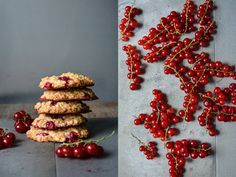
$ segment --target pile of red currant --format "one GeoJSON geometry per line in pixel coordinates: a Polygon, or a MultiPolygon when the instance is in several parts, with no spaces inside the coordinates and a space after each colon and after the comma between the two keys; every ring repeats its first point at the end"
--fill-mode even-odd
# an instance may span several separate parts
{"type": "Polygon", "coordinates": [[[7,133],[4,129],[0,128],[0,149],[2,149],[12,147],[15,142],[16,138],[15,134],[11,132],[9,132],[7,133]]]}
{"type": "Polygon", "coordinates": [[[148,143],[146,146],[143,142],[141,146],[140,144],[139,151],[143,152],[146,157],[146,159],[151,160],[158,156],[157,149],[157,143],[152,141],[148,142],[148,143]]]}
{"type": "Polygon", "coordinates": [[[204,158],[210,154],[211,150],[211,145],[207,143],[201,143],[198,141],[194,140],[190,140],[182,139],[184,140],[179,140],[175,142],[171,142],[171,141],[166,143],[166,148],[168,149],[168,153],[166,155],[167,160],[168,158],[168,163],[170,167],[169,169],[170,177],[179,177],[183,176],[184,170],[184,166],[186,162],[186,158],[190,158],[195,159],[199,157],[202,158],[204,158]]]}
{"type": "Polygon", "coordinates": [[[58,157],[76,158],[83,158],[96,157],[100,157],[104,154],[104,150],[102,146],[100,146],[95,143],[88,143],[86,144],[82,142],[81,143],[77,143],[72,145],[63,145],[59,147],[56,149],[56,153],[58,157]]]}
{"type": "Polygon", "coordinates": [[[24,111],[23,110],[15,113],[14,114],[14,119],[15,123],[14,124],[15,130],[19,133],[25,133],[29,130],[33,120],[32,119],[30,115],[24,111]]]}
{"type": "Polygon", "coordinates": [[[141,14],[141,10],[135,7],[131,6],[127,6],[125,7],[124,18],[122,18],[121,23],[119,26],[121,32],[122,38],[121,36],[122,41],[128,41],[130,37],[134,36],[134,34],[133,30],[139,25],[137,21],[135,20],[135,16],[141,14]]]}
{"type": "Polygon", "coordinates": [[[160,90],[154,89],[153,91],[154,99],[150,102],[150,106],[152,110],[151,114],[147,114],[141,113],[134,121],[134,125],[139,125],[143,124],[146,129],[148,129],[151,134],[152,134],[154,138],[159,138],[163,141],[165,141],[169,138],[178,134],[179,132],[177,128],[171,127],[173,125],[182,121],[182,118],[176,115],[176,111],[169,105],[167,104],[166,97],[160,90]]]}
{"type": "Polygon", "coordinates": [[[143,74],[144,73],[144,69],[141,62],[139,53],[134,46],[130,45],[126,45],[128,46],[123,46],[123,51],[125,51],[128,57],[127,56],[126,64],[128,67],[129,74],[128,72],[127,77],[129,80],[130,78],[130,88],[131,90],[135,90],[140,89],[140,84],[143,80],[139,75],[143,74]]]}

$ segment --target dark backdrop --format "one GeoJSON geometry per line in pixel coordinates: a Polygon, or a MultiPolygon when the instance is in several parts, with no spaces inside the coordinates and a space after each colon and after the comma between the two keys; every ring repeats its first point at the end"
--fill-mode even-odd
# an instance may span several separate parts
{"type": "Polygon", "coordinates": [[[83,73],[88,75],[95,79],[96,83],[94,89],[101,100],[112,101],[117,101],[117,18],[117,1],[113,0],[6,0],[0,0],[0,97],[0,103],[13,102],[22,102],[35,101],[42,92],[37,86],[42,76],[57,74],[68,71],[83,73]]]}

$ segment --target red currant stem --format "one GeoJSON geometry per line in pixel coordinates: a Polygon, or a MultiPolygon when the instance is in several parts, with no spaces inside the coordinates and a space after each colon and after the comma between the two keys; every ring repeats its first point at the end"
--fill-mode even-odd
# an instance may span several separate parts
{"type": "Polygon", "coordinates": [[[0,133],[2,133],[0,137],[0,138],[6,135],[6,131],[9,129],[1,129],[4,131],[0,133]]]}
{"type": "MultiPolygon", "coordinates": [[[[231,73],[233,71],[226,71],[218,69],[208,68],[204,68],[205,70],[212,71],[220,72],[227,73],[231,73]]],[[[194,70],[197,71],[204,71],[202,70],[194,70]]]]}
{"type": "MultiPolygon", "coordinates": [[[[171,62],[175,59],[177,55],[181,53],[183,51],[191,47],[192,43],[193,45],[197,43],[198,43],[198,42],[200,39],[197,41],[196,42],[194,38],[193,38],[190,43],[178,52],[171,58],[171,62]]],[[[205,37],[205,36],[208,32],[208,31],[213,24],[214,22],[213,20],[212,22],[209,26],[204,33],[204,34],[201,38],[205,37]]]]}
{"type": "Polygon", "coordinates": [[[146,146],[144,142],[142,141],[136,136],[132,133],[131,132],[131,136],[136,139],[139,143],[140,144],[144,145],[145,146],[146,146]]]}
{"type": "Polygon", "coordinates": [[[210,147],[206,149],[202,148],[190,148],[191,150],[198,151],[198,152],[201,151],[208,151],[212,149],[211,147],[210,147]]]}
{"type": "Polygon", "coordinates": [[[174,155],[174,154],[169,151],[170,155],[171,154],[175,161],[175,168],[177,171],[178,167],[178,163],[177,159],[174,155]]]}
{"type": "Polygon", "coordinates": [[[166,47],[167,47],[175,43],[178,43],[174,41],[175,42],[168,42],[165,44],[157,51],[158,53],[166,47]]]}
{"type": "Polygon", "coordinates": [[[205,9],[204,15],[202,16],[199,23],[201,24],[208,11],[208,5],[210,1],[211,0],[205,0],[207,1],[205,5],[206,8],[205,9]]]}
{"type": "MultiPolygon", "coordinates": [[[[200,94],[200,98],[203,100],[204,97],[210,99],[214,102],[215,102],[213,97],[210,97],[205,95],[201,93],[200,94]]],[[[218,111],[219,112],[213,112],[212,110],[212,113],[217,114],[221,113],[225,115],[231,116],[235,116],[236,114],[230,114],[218,111]]],[[[222,105],[216,104],[214,105],[222,107],[222,105]]]]}
{"type": "MultiPolygon", "coordinates": [[[[176,42],[169,42],[165,43],[157,52],[156,50],[156,54],[161,52],[164,48],[169,46],[175,43],[178,43],[176,42]]],[[[147,59],[151,57],[152,56],[148,56],[147,59]]]]}
{"type": "Polygon", "coordinates": [[[159,123],[161,116],[160,117],[160,112],[159,108],[157,108],[158,112],[157,110],[157,123],[159,123]]]}
{"type": "Polygon", "coordinates": [[[162,19],[160,22],[166,32],[170,34],[174,34],[175,33],[171,33],[168,29],[169,28],[166,28],[165,24],[164,26],[162,19]]]}
{"type": "Polygon", "coordinates": [[[230,114],[222,112],[213,112],[211,113],[217,114],[221,113],[227,116],[236,116],[236,112],[235,114],[230,114]]]}
{"type": "Polygon", "coordinates": [[[203,58],[201,58],[199,59],[193,63],[193,65],[197,64],[199,61],[203,60],[203,58]]]}
{"type": "Polygon", "coordinates": [[[98,139],[94,140],[90,139],[92,140],[80,140],[76,142],[70,143],[63,143],[59,146],[62,146],[67,145],[65,146],[77,145],[81,143],[86,143],[84,144],[93,143],[98,143],[107,139],[111,138],[115,133],[114,129],[112,132],[112,133],[109,134],[98,139]]]}
{"type": "Polygon", "coordinates": [[[132,77],[133,79],[133,75],[135,72],[133,70],[133,59],[132,54],[131,54],[129,49],[127,49],[128,54],[128,58],[129,56],[131,61],[130,62],[130,66],[131,72],[130,70],[131,75],[131,79],[129,80],[133,80],[132,77]]]}
{"type": "Polygon", "coordinates": [[[184,33],[186,33],[188,28],[188,14],[190,1],[187,1],[187,6],[185,14],[186,19],[185,20],[185,28],[184,33]]]}
{"type": "MultiPolygon", "coordinates": [[[[190,96],[189,100],[191,100],[192,98],[192,93],[197,85],[201,80],[204,75],[205,71],[206,70],[204,70],[201,76],[197,81],[197,83],[196,81],[193,87],[192,86],[190,93],[189,91],[190,96]]],[[[186,113],[189,108],[190,102],[191,101],[189,101],[187,106],[186,109],[184,117],[186,117],[186,113]]]]}
{"type": "Polygon", "coordinates": [[[158,37],[159,37],[159,35],[163,32],[165,31],[163,30],[161,31],[152,38],[147,41],[142,45],[144,45],[158,37]]]}
{"type": "Polygon", "coordinates": [[[201,99],[203,99],[205,97],[211,99],[213,101],[214,101],[212,97],[207,96],[201,93],[199,93],[201,99]]]}
{"type": "Polygon", "coordinates": [[[168,131],[170,127],[169,126],[166,128],[165,135],[164,145],[166,145],[167,140],[168,136],[168,131]]]}
{"type": "Polygon", "coordinates": [[[170,66],[166,66],[166,67],[171,69],[178,75],[180,80],[182,84],[186,87],[186,85],[183,79],[178,71],[174,68],[170,66]]]}
{"type": "Polygon", "coordinates": [[[209,115],[211,111],[211,109],[208,109],[205,119],[205,124],[206,122],[205,129],[208,130],[207,127],[207,126],[209,119],[209,115]]]}
{"type": "Polygon", "coordinates": [[[178,52],[172,57],[171,61],[173,61],[177,55],[181,53],[183,51],[189,48],[190,46],[191,48],[191,46],[194,41],[194,39],[192,39],[190,43],[178,52]]]}
{"type": "Polygon", "coordinates": [[[173,34],[177,34],[181,35],[182,34],[180,30],[179,32],[178,29],[176,27],[175,22],[174,25],[175,33],[171,33],[173,34]]]}

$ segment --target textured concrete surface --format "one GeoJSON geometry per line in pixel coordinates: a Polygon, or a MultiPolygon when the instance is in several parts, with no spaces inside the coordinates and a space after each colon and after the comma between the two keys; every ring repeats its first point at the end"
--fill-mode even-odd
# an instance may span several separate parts
{"type": "MultiPolygon", "coordinates": [[[[128,89],[129,83],[126,77],[127,73],[127,67],[125,63],[126,56],[121,49],[125,43],[119,40],[118,54],[119,52],[119,177],[169,177],[167,161],[165,157],[166,151],[163,147],[163,145],[158,139],[158,145],[160,157],[151,161],[147,161],[142,153],[138,151],[139,144],[135,139],[131,137],[131,132],[133,133],[145,142],[152,139],[151,135],[142,127],[137,127],[133,126],[133,116],[137,115],[142,112],[150,112],[149,103],[152,98],[152,89],[157,88],[161,90],[168,95],[169,103],[177,108],[181,108],[184,94],[179,89],[179,82],[175,77],[163,75],[163,62],[147,64],[146,72],[144,76],[144,82],[141,90],[133,92],[128,89]]],[[[235,152],[235,123],[217,123],[217,126],[221,133],[218,137],[209,137],[205,130],[199,126],[197,121],[185,125],[181,124],[178,126],[182,133],[173,140],[185,138],[197,139],[211,143],[216,153],[214,156],[210,156],[204,159],[198,159],[191,162],[187,162],[185,169],[186,169],[184,176],[191,177],[203,176],[206,177],[235,177],[236,169],[233,167],[236,161],[235,152]]],[[[215,40],[211,42],[208,48],[203,50],[210,53],[212,59],[215,57],[231,65],[235,64],[235,39],[234,32],[236,28],[234,17],[236,5],[236,1],[231,0],[221,1],[216,1],[218,8],[215,13],[215,18],[218,24],[218,33],[214,36],[215,40]]],[[[156,26],[162,16],[166,16],[173,10],[180,11],[185,1],[181,0],[177,2],[174,0],[136,0],[136,6],[143,10],[143,14],[136,18],[143,24],[143,27],[135,30],[135,36],[128,42],[137,46],[137,42],[142,36],[147,34],[150,27],[156,26]]],[[[122,18],[124,7],[132,2],[131,0],[119,0],[119,20],[122,18]]],[[[216,85],[226,86],[228,81],[220,81],[217,79],[216,85]]],[[[195,2],[198,4],[204,1],[196,0],[195,2]]],[[[215,85],[212,84],[207,87],[211,88],[215,85]]],[[[140,51],[145,53],[143,50],[140,51]]]]}

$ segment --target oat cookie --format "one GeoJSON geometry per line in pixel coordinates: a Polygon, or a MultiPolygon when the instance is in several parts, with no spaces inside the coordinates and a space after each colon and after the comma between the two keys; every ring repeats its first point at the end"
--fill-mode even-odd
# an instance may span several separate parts
{"type": "Polygon", "coordinates": [[[39,86],[41,88],[47,90],[61,89],[76,88],[80,88],[84,87],[93,86],[94,85],[94,81],[90,78],[87,76],[79,74],[68,72],[69,73],[64,73],[58,76],[52,75],[54,76],[46,77],[42,78],[40,83],[39,86]]]}
{"type": "Polygon", "coordinates": [[[32,127],[31,128],[26,134],[29,139],[39,142],[64,142],[77,141],[78,139],[87,138],[89,134],[89,133],[86,127],[84,126],[80,126],[78,127],[74,127],[61,129],[55,130],[48,130],[40,129],[32,127]]]}
{"type": "Polygon", "coordinates": [[[39,98],[42,100],[62,101],[73,100],[93,100],[97,99],[97,96],[95,94],[91,89],[87,88],[82,88],[80,89],[59,90],[48,90],[44,91],[43,95],[39,98]]]}
{"type": "Polygon", "coordinates": [[[55,115],[41,114],[32,122],[32,126],[35,128],[38,128],[50,130],[53,130],[61,128],[68,127],[78,126],[87,122],[86,118],[79,114],[73,114],[59,115],[55,115]]]}
{"type": "Polygon", "coordinates": [[[81,113],[85,113],[90,111],[88,106],[85,104],[79,101],[59,101],[61,102],[53,101],[48,101],[44,102],[38,102],[35,106],[34,108],[37,110],[39,114],[70,114],[72,113],[76,114],[81,113]]]}

